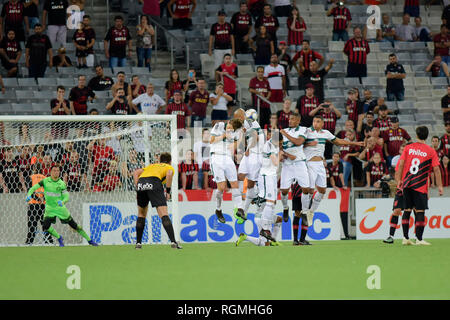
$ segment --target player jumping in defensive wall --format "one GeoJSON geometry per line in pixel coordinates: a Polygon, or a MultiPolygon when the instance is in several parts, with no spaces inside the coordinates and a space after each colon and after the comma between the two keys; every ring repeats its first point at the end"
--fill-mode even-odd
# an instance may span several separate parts
{"type": "Polygon", "coordinates": [[[42,180],[33,186],[28,192],[26,200],[28,202],[30,201],[32,196],[35,191],[42,187],[44,188],[44,195],[46,204],[45,207],[45,211],[42,224],[43,231],[47,232],[56,237],[61,247],[64,247],[63,237],[57,233],[55,229],[50,225],[56,222],[57,216],[63,224],[68,224],[73,229],[78,232],[81,236],[87,240],[90,245],[97,246],[98,244],[92,241],[82,228],[73,219],[65,205],[69,200],[69,194],[67,190],[66,185],[60,177],[60,167],[54,164],[51,168],[50,176],[42,180]]]}

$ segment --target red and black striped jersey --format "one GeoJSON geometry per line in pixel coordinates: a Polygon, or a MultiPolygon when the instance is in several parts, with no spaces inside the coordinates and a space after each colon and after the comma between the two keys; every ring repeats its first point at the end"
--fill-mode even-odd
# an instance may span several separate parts
{"type": "Polygon", "coordinates": [[[9,59],[16,59],[19,51],[22,51],[21,47],[19,42],[14,39],[15,40],[9,40],[7,37],[3,37],[2,41],[0,43],[0,48],[2,48],[5,52],[9,59]]]}
{"type": "Polygon", "coordinates": [[[111,109],[112,113],[118,115],[125,115],[129,114],[130,110],[130,108],[125,98],[123,102],[118,101],[115,101],[111,109]]]}
{"type": "Polygon", "coordinates": [[[207,160],[205,160],[202,165],[202,170],[204,175],[207,175],[208,182],[207,187],[213,189],[217,189],[217,184],[214,180],[213,178],[214,178],[213,174],[211,170],[209,159],[207,160]]]}
{"type": "MultiPolygon", "coordinates": [[[[256,76],[250,80],[249,87],[250,88],[255,90],[261,94],[263,95],[261,96],[267,97],[270,91],[270,85],[267,79],[263,77],[263,80],[259,80],[256,76]]],[[[258,101],[258,95],[252,93],[252,98],[253,106],[256,110],[257,109],[258,101]]],[[[260,101],[260,108],[270,108],[270,105],[263,101],[260,101]]]]}
{"type": "Polygon", "coordinates": [[[313,61],[319,60],[323,59],[323,56],[319,53],[313,50],[310,50],[306,51],[302,50],[298,52],[297,52],[293,58],[292,61],[294,64],[301,56],[303,59],[303,66],[305,70],[309,70],[310,68],[310,63],[313,61]]]}
{"type": "Polygon", "coordinates": [[[339,162],[336,164],[334,164],[330,162],[330,163],[327,164],[327,168],[330,176],[330,180],[333,179],[335,183],[335,187],[336,186],[340,188],[343,187],[342,184],[341,180],[339,176],[341,174],[343,174],[343,166],[341,162],[339,162]]]}
{"type": "Polygon", "coordinates": [[[414,6],[419,7],[420,5],[420,0],[405,0],[404,3],[405,8],[407,6],[414,6]]]}
{"type": "Polygon", "coordinates": [[[252,19],[250,14],[248,13],[242,15],[239,11],[232,16],[230,23],[232,24],[235,36],[242,37],[248,34],[249,30],[252,25],[252,19]]]}
{"type": "Polygon", "coordinates": [[[287,113],[282,110],[281,110],[277,112],[278,126],[281,129],[288,128],[289,126],[289,120],[291,113],[292,115],[292,110],[287,113]]]}
{"type": "Polygon", "coordinates": [[[302,189],[298,183],[296,181],[295,183],[291,185],[291,190],[292,198],[297,198],[301,197],[302,193],[302,189]]]}
{"type": "Polygon", "coordinates": [[[358,120],[359,115],[363,112],[363,105],[359,100],[355,101],[351,101],[351,100],[347,102],[346,110],[348,115],[348,120],[352,120],[356,129],[357,126],[358,120]]]}
{"type": "MultiPolygon", "coordinates": [[[[292,19],[288,17],[287,21],[288,33],[288,45],[301,45],[304,37],[303,36],[304,31],[293,31],[291,28],[292,23],[292,19]]],[[[306,25],[303,19],[301,17],[301,21],[297,20],[295,22],[295,29],[306,29],[306,25]]]]}
{"type": "Polygon", "coordinates": [[[385,117],[387,118],[383,119],[379,117],[380,118],[375,119],[373,123],[373,127],[375,127],[379,128],[380,132],[380,136],[383,137],[383,136],[387,130],[389,130],[391,126],[391,121],[390,117],[385,117]]]}
{"type": "Polygon", "coordinates": [[[324,125],[323,129],[327,130],[334,134],[336,126],[337,118],[337,116],[335,112],[333,111],[329,111],[331,112],[324,112],[320,113],[324,120],[324,125]]]}
{"type": "Polygon", "coordinates": [[[173,97],[175,91],[182,91],[183,89],[183,85],[182,81],[179,80],[174,82],[166,81],[165,88],[169,93],[169,99],[173,97]]]}
{"type": "Polygon", "coordinates": [[[306,127],[310,127],[312,124],[312,117],[309,116],[309,113],[314,109],[319,106],[320,103],[318,97],[314,96],[312,98],[308,98],[305,94],[298,100],[297,104],[297,108],[299,112],[301,115],[301,121],[300,125],[306,127]]]}
{"type": "Polygon", "coordinates": [[[256,20],[255,24],[255,28],[258,29],[263,24],[266,28],[267,33],[271,35],[272,39],[276,39],[276,35],[277,29],[279,26],[278,18],[272,15],[268,16],[262,15],[256,20]]]}
{"type": "Polygon", "coordinates": [[[358,41],[354,38],[352,38],[347,41],[344,47],[344,52],[348,57],[349,64],[350,63],[359,64],[363,64],[363,65],[367,64],[367,56],[370,52],[370,48],[369,44],[366,40],[362,39],[358,41]]]}
{"type": "Polygon", "coordinates": [[[72,40],[78,45],[82,46],[86,46],[87,44],[87,37],[85,32],[83,31],[85,30],[77,30],[73,35],[73,36],[72,40]]]}
{"type": "Polygon", "coordinates": [[[443,152],[444,155],[449,156],[450,154],[450,136],[449,134],[445,134],[441,137],[440,142],[440,148],[443,152]]]}
{"type": "MultiPolygon", "coordinates": [[[[340,147],[340,157],[343,161],[345,157],[345,156],[350,153],[355,153],[360,151],[360,148],[356,146],[355,146],[344,145],[340,147]]],[[[349,157],[347,160],[347,162],[351,162],[351,158],[349,157]]]]}
{"type": "Polygon", "coordinates": [[[368,172],[370,176],[370,186],[373,186],[375,182],[379,181],[384,175],[388,173],[388,169],[386,163],[383,161],[377,165],[373,162],[369,162],[369,163],[366,169],[366,172],[368,172]]]}
{"type": "Polygon", "coordinates": [[[450,166],[444,167],[444,166],[441,160],[439,167],[441,172],[442,183],[443,187],[445,187],[450,186],[450,166]]]}
{"type": "Polygon", "coordinates": [[[184,161],[182,161],[179,165],[178,169],[180,174],[179,186],[182,187],[181,179],[182,173],[185,173],[186,177],[186,189],[192,189],[193,187],[193,181],[194,175],[197,171],[198,174],[199,169],[198,164],[195,162],[188,164],[184,161]]]}
{"type": "Polygon", "coordinates": [[[171,103],[167,106],[165,114],[176,114],[177,116],[177,128],[180,129],[184,129],[186,126],[186,117],[190,115],[190,111],[184,102],[178,104],[174,102],[172,103],[171,103]]]}
{"type": "Polygon", "coordinates": [[[387,149],[390,156],[395,156],[399,154],[400,147],[401,147],[404,142],[411,140],[411,138],[405,129],[399,128],[395,130],[393,129],[389,129],[385,131],[383,135],[382,134],[383,139],[387,145],[387,149]]]}
{"type": "MultiPolygon", "coordinates": [[[[23,29],[24,13],[24,6],[23,2],[15,2],[9,1],[4,4],[1,13],[1,17],[3,18],[6,29],[5,27],[6,32],[9,28],[16,29],[23,29]]],[[[16,36],[17,38],[17,33],[16,36]]]]}
{"type": "Polygon", "coordinates": [[[215,37],[214,38],[214,49],[224,50],[225,49],[230,49],[232,48],[231,37],[233,33],[233,28],[231,24],[226,22],[222,24],[217,23],[213,24],[210,31],[210,35],[215,37]]]}
{"type": "Polygon", "coordinates": [[[440,162],[434,149],[426,144],[417,142],[405,146],[404,150],[400,158],[400,161],[404,160],[404,165],[402,173],[402,188],[412,189],[421,193],[428,193],[428,180],[433,167],[439,166],[440,162]]]}
{"type": "Polygon", "coordinates": [[[188,18],[190,11],[191,0],[176,0],[175,5],[175,9],[173,13],[179,17],[177,18],[188,18]]]}
{"type": "Polygon", "coordinates": [[[339,7],[335,7],[331,12],[331,14],[334,18],[333,30],[336,31],[341,31],[346,29],[349,23],[352,19],[351,14],[349,9],[345,7],[341,8],[339,7]]]}

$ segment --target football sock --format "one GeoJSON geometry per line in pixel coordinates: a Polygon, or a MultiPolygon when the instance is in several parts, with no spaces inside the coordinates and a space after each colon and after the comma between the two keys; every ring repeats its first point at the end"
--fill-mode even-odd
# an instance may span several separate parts
{"type": "Polygon", "coordinates": [[[88,242],[92,240],[91,239],[86,233],[80,226],[78,226],[77,231],[85,240],[86,238],[86,242],[87,240],[88,242]]]}
{"type": "Polygon", "coordinates": [[[244,181],[238,181],[239,189],[241,196],[245,193],[243,191],[244,189],[244,181]]]}
{"type": "Polygon", "coordinates": [[[276,239],[279,232],[281,228],[281,222],[277,223],[275,223],[273,227],[273,230],[272,235],[274,239],[276,239]]]}
{"type": "Polygon", "coordinates": [[[317,192],[314,197],[312,201],[312,204],[310,209],[313,213],[314,212],[317,210],[324,195],[325,194],[321,193],[317,192]]]}
{"type": "Polygon", "coordinates": [[[252,199],[254,199],[256,196],[255,191],[255,187],[251,188],[247,188],[246,198],[244,203],[244,207],[243,209],[246,214],[250,206],[252,199]]]}
{"type": "Polygon", "coordinates": [[[309,200],[309,204],[308,209],[310,209],[312,205],[312,199],[314,195],[314,193],[308,193],[309,200]]]}
{"type": "Polygon", "coordinates": [[[404,237],[404,238],[409,239],[409,229],[410,217],[411,211],[407,211],[405,210],[402,217],[402,226],[404,237]]]}
{"type": "Polygon", "coordinates": [[[302,214],[301,232],[300,237],[300,242],[304,241],[307,233],[308,227],[307,218],[306,214],[302,214]]]}
{"type": "Polygon", "coordinates": [[[341,222],[342,222],[343,230],[345,237],[348,237],[348,212],[340,212],[341,222]]]}
{"type": "Polygon", "coordinates": [[[309,209],[310,205],[310,201],[309,194],[302,193],[301,197],[302,207],[302,211],[305,212],[309,209]]]}
{"type": "Polygon", "coordinates": [[[417,240],[421,241],[422,239],[425,226],[425,216],[424,212],[415,212],[415,220],[416,232],[416,236],[417,240]]]}
{"type": "Polygon", "coordinates": [[[250,236],[247,236],[246,240],[247,240],[252,243],[256,245],[257,246],[264,246],[265,244],[265,238],[260,237],[258,238],[250,236]]]}
{"type": "Polygon", "coordinates": [[[232,193],[232,198],[234,203],[237,208],[241,208],[243,207],[242,202],[242,197],[240,192],[239,189],[231,189],[232,193]]]}
{"type": "Polygon", "coordinates": [[[217,210],[221,210],[221,206],[223,197],[223,191],[221,191],[217,190],[216,197],[216,208],[217,210]]]}
{"type": "Polygon", "coordinates": [[[294,241],[298,241],[298,235],[299,225],[300,217],[294,216],[293,221],[293,239],[294,241]]]}
{"type": "Polygon", "coordinates": [[[289,208],[288,207],[288,192],[285,196],[282,192],[281,195],[281,199],[283,207],[283,209],[289,208]]]}
{"type": "Polygon", "coordinates": [[[142,238],[145,225],[145,218],[143,217],[138,217],[136,223],[136,236],[137,238],[136,243],[142,243],[142,238]]]}
{"type": "Polygon", "coordinates": [[[175,240],[173,226],[170,218],[166,215],[161,218],[161,219],[165,230],[171,242],[176,242],[175,240]]]}
{"type": "Polygon", "coordinates": [[[55,238],[59,239],[60,237],[60,236],[53,227],[51,227],[46,231],[49,233],[55,237],[55,238]]]}
{"type": "Polygon", "coordinates": [[[399,216],[393,215],[392,216],[390,222],[390,231],[389,233],[391,237],[393,237],[395,233],[397,224],[398,224],[399,216]]]}
{"type": "Polygon", "coordinates": [[[271,227],[273,223],[273,219],[274,203],[268,202],[267,201],[264,209],[262,213],[262,228],[265,230],[271,230],[271,227]]]}

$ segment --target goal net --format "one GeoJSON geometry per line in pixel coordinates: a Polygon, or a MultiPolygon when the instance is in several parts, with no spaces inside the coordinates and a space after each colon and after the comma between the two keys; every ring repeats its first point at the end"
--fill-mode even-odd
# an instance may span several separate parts
{"type": "MultiPolygon", "coordinates": [[[[38,188],[30,202],[26,203],[26,194],[30,187],[45,177],[50,176],[50,169],[53,164],[59,164],[61,169],[61,177],[67,186],[70,198],[66,206],[74,219],[94,241],[103,244],[134,244],[136,240],[136,232],[135,228],[137,217],[136,193],[133,178],[133,171],[158,161],[159,154],[170,151],[175,174],[171,190],[172,200],[168,202],[169,214],[172,220],[177,239],[179,239],[178,193],[177,152],[177,132],[175,115],[129,115],[125,116],[8,116],[0,118],[0,246],[21,245],[55,245],[56,240],[42,231],[41,223],[44,212],[43,192],[38,188]]],[[[149,206],[142,243],[165,244],[169,241],[156,210],[149,206]]],[[[52,227],[65,238],[65,244],[78,245],[87,243],[80,235],[59,221],[52,227]]]]}

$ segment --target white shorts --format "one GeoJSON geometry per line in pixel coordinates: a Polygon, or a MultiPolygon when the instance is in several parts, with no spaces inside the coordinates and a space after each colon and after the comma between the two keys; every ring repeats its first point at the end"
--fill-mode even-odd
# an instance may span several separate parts
{"type": "Polygon", "coordinates": [[[309,178],[307,166],[305,161],[299,161],[292,164],[282,164],[281,177],[280,189],[289,189],[295,181],[303,188],[309,188],[310,181],[309,178]]]}
{"type": "Polygon", "coordinates": [[[308,171],[310,184],[310,188],[313,188],[317,186],[322,188],[326,188],[327,186],[327,182],[326,171],[324,165],[322,161],[308,161],[307,164],[308,171]]]}
{"type": "Polygon", "coordinates": [[[278,193],[277,186],[277,176],[266,176],[260,175],[259,178],[258,183],[259,193],[259,197],[272,201],[276,201],[278,193]]]}
{"type": "Polygon", "coordinates": [[[259,174],[262,163],[261,155],[249,153],[251,154],[248,157],[246,156],[243,157],[240,163],[238,173],[241,174],[246,174],[248,180],[254,181],[258,181],[259,174]]]}
{"type": "Polygon", "coordinates": [[[237,173],[235,164],[231,157],[222,155],[214,155],[214,153],[211,157],[210,166],[213,173],[213,178],[216,183],[222,182],[227,180],[231,182],[237,181],[237,173]]]}

